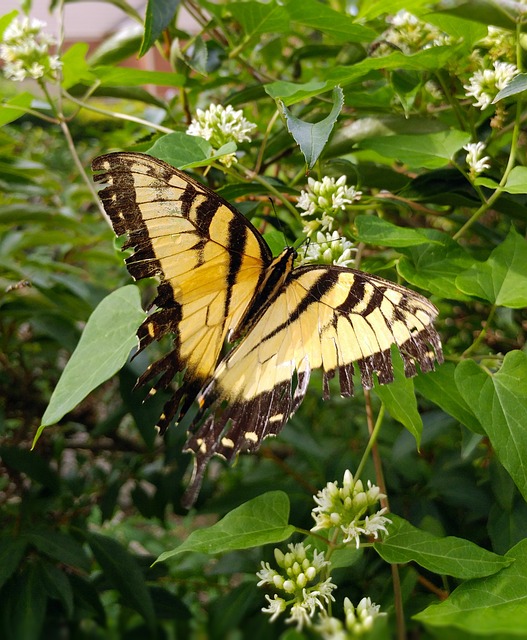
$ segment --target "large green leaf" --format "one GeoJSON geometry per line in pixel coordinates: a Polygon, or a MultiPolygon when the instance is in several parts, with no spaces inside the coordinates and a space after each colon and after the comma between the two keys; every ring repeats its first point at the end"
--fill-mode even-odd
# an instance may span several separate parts
{"type": "Polygon", "coordinates": [[[293,116],[285,106],[283,102],[279,102],[282,112],[286,120],[287,128],[299,146],[304,156],[309,169],[312,168],[320,156],[327,142],[344,103],[344,98],[342,89],[338,86],[333,92],[333,106],[329,115],[321,121],[314,123],[303,121],[293,116]]]}
{"type": "Polygon", "coordinates": [[[54,529],[35,528],[34,530],[24,531],[21,536],[22,539],[36,548],[42,553],[66,566],[82,569],[83,571],[88,572],[90,568],[90,561],[83,547],[76,539],[71,536],[54,529]]]}
{"type": "Polygon", "coordinates": [[[520,351],[511,351],[505,357],[502,365],[497,373],[492,374],[471,360],[466,360],[458,365],[455,374],[456,383],[461,394],[483,427],[501,464],[505,467],[526,500],[527,498],[527,468],[524,463],[527,458],[527,387],[527,354],[520,351]]]}
{"type": "Polygon", "coordinates": [[[503,188],[506,192],[514,194],[523,194],[527,193],[527,167],[517,166],[512,169],[512,170],[508,176],[506,184],[503,188]]]}
{"type": "Polygon", "coordinates": [[[441,637],[449,637],[447,629],[451,627],[464,631],[471,637],[504,637],[498,634],[505,634],[507,638],[527,638],[527,540],[523,540],[510,550],[505,557],[515,562],[493,576],[468,581],[454,590],[447,600],[439,604],[430,606],[415,616],[416,619],[432,627],[443,629],[441,637]]]}
{"type": "Polygon", "coordinates": [[[399,260],[398,269],[401,276],[410,283],[429,291],[443,298],[459,300],[469,300],[468,296],[459,290],[456,284],[456,279],[459,273],[472,265],[474,260],[461,246],[445,233],[430,229],[421,232],[432,241],[428,244],[410,247],[401,247],[399,251],[405,255],[399,260]]]}
{"type": "Polygon", "coordinates": [[[247,2],[234,2],[227,5],[229,11],[241,25],[245,33],[245,37],[247,41],[260,36],[265,33],[285,33],[290,29],[288,15],[284,7],[275,2],[264,3],[251,0],[247,2]]]}
{"type": "Polygon", "coordinates": [[[417,403],[414,388],[413,380],[405,377],[403,362],[395,347],[392,347],[392,359],[395,376],[394,382],[386,385],[381,385],[375,382],[375,392],[382,400],[391,416],[402,424],[415,438],[419,448],[423,426],[422,420],[417,407],[417,403]]]}
{"type": "Polygon", "coordinates": [[[23,92],[0,104],[0,127],[16,120],[20,117],[23,116],[32,105],[33,97],[29,92],[23,92]]]}
{"type": "Polygon", "coordinates": [[[374,543],[374,548],[385,561],[394,564],[403,564],[413,561],[428,570],[441,575],[448,575],[462,579],[467,579],[492,575],[511,564],[512,560],[503,557],[486,550],[467,540],[451,536],[447,537],[439,537],[419,529],[400,517],[390,514],[392,524],[388,526],[388,533],[383,542],[374,543]]]}
{"type": "Polygon", "coordinates": [[[141,306],[139,290],[133,285],[129,285],[110,293],[97,307],[89,318],[78,345],[67,364],[49,402],[34,440],[35,444],[45,426],[57,423],[67,412],[71,410],[94,389],[113,375],[124,365],[136,343],[136,332],[139,325],[144,319],[146,315],[141,306]]]}
{"type": "Polygon", "coordinates": [[[191,551],[212,554],[241,549],[249,548],[282,541],[290,537],[295,532],[295,527],[288,524],[289,512],[289,499],[283,491],[273,491],[264,494],[245,503],[233,510],[217,523],[209,527],[192,532],[186,540],[179,546],[160,555],[156,562],[163,561],[178,554],[191,551]]]}
{"type": "Polygon", "coordinates": [[[96,79],[86,59],[89,47],[87,43],[78,42],[72,45],[62,56],[62,79],[61,84],[64,89],[68,89],[76,84],[84,82],[87,84],[93,83],[96,79]]]}
{"type": "Polygon", "coordinates": [[[104,86],[133,86],[147,84],[176,87],[180,87],[185,84],[186,78],[181,74],[171,72],[153,71],[138,69],[127,67],[99,66],[92,69],[94,74],[104,86]]]}
{"type": "Polygon", "coordinates": [[[482,298],[496,305],[514,308],[522,308],[527,306],[527,241],[511,227],[507,238],[493,250],[487,261],[482,263],[476,263],[456,278],[456,284],[460,290],[472,296],[482,298]]]}
{"type": "Polygon", "coordinates": [[[139,55],[141,58],[152,47],[155,42],[172,21],[175,13],[180,3],[180,0],[148,0],[145,17],[144,34],[139,55]]]}
{"type": "Polygon", "coordinates": [[[7,581],[16,570],[24,555],[27,543],[22,537],[14,537],[9,533],[3,533],[0,537],[0,587],[7,581]]]}
{"type": "Polygon", "coordinates": [[[379,246],[398,247],[404,247],[431,243],[430,239],[423,233],[418,230],[405,227],[400,227],[376,216],[370,215],[360,215],[354,220],[358,231],[355,235],[358,240],[365,243],[379,246]]]}
{"type": "Polygon", "coordinates": [[[433,133],[414,135],[404,135],[384,136],[363,140],[360,144],[361,148],[373,150],[386,158],[391,158],[399,162],[404,162],[410,169],[436,169],[446,166],[461,148],[471,140],[470,134],[465,132],[452,129],[453,130],[433,133]]]}
{"type": "Polygon", "coordinates": [[[37,561],[28,564],[22,572],[16,576],[7,593],[3,593],[4,597],[1,607],[3,611],[4,624],[6,628],[5,640],[40,640],[44,623],[48,598],[42,581],[40,567],[37,561]]]}
{"type": "Polygon", "coordinates": [[[377,33],[368,27],[355,23],[351,15],[347,15],[315,0],[289,0],[285,6],[290,21],[322,32],[336,42],[369,42],[377,38],[377,33]]]}
{"type": "Polygon", "coordinates": [[[507,97],[519,94],[527,91],[527,73],[521,73],[516,76],[502,89],[498,93],[493,100],[493,104],[507,97]]]}
{"type": "Polygon", "coordinates": [[[439,406],[447,413],[457,419],[462,424],[477,433],[482,433],[482,427],[457,387],[455,381],[455,375],[456,365],[452,363],[444,363],[433,372],[415,377],[415,387],[421,394],[439,406]]]}
{"type": "Polygon", "coordinates": [[[153,633],[156,628],[156,618],[153,603],[142,572],[139,565],[133,556],[122,546],[110,537],[90,532],[83,533],[97,561],[103,570],[106,579],[121,595],[125,604],[142,615],[153,633]]]}

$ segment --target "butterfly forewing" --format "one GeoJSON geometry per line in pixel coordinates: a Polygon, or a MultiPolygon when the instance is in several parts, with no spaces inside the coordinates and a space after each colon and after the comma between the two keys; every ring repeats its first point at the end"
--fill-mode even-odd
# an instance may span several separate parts
{"type": "MultiPolygon", "coordinates": [[[[141,349],[166,334],[172,334],[175,346],[169,355],[152,364],[140,379],[141,384],[163,373],[157,386],[167,386],[176,373],[184,370],[188,394],[187,407],[199,389],[212,375],[228,332],[235,331],[245,314],[271,257],[269,250],[261,237],[243,216],[210,190],[160,160],[136,153],[117,153],[99,157],[92,162],[96,180],[106,185],[99,194],[117,235],[128,235],[124,248],[134,248],[133,254],[126,259],[128,270],[135,279],[156,276],[161,280],[154,304],[158,307],[146,320],[138,332],[141,349]]],[[[178,415],[178,407],[184,397],[183,388],[167,405],[159,424],[163,431],[172,418],[178,415]]]]}

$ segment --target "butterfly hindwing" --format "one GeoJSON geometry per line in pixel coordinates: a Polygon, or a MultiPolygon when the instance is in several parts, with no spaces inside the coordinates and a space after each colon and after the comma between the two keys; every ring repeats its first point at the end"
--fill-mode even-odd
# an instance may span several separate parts
{"type": "Polygon", "coordinates": [[[133,254],[126,259],[127,269],[135,279],[155,276],[159,278],[158,294],[153,303],[157,308],[145,321],[138,331],[140,349],[170,333],[174,340],[173,350],[164,357],[151,365],[139,379],[140,384],[160,375],[155,388],[167,387],[178,372],[184,371],[184,383],[167,404],[159,422],[160,429],[164,431],[172,419],[186,410],[203,384],[212,376],[226,337],[239,326],[272,257],[262,237],[242,215],[216,194],[190,177],[158,159],[138,153],[116,153],[95,158],[92,167],[96,173],[95,180],[106,185],[99,194],[117,235],[127,235],[128,239],[123,248],[133,248],[133,254]]]}
{"type": "Polygon", "coordinates": [[[199,396],[200,405],[211,409],[208,417],[188,438],[187,447],[196,454],[196,470],[194,482],[189,488],[190,500],[211,455],[219,454],[230,460],[241,450],[256,450],[264,437],[277,434],[298,407],[304,397],[312,369],[323,369],[324,397],[329,397],[329,380],[338,373],[341,393],[345,396],[353,395],[353,374],[358,373],[363,388],[372,388],[374,373],[381,384],[393,381],[391,347],[396,344],[402,356],[406,376],[416,375],[416,363],[423,372],[433,370],[435,357],[442,362],[441,342],[432,324],[438,311],[427,299],[396,284],[362,272],[335,266],[306,266],[295,269],[284,286],[247,335],[220,363],[212,379],[199,396]]]}

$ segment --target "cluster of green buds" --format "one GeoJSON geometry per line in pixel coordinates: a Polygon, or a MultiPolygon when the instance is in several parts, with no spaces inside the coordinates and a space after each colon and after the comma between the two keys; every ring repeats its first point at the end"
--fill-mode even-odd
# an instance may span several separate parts
{"type": "Polygon", "coordinates": [[[384,507],[373,514],[367,514],[385,495],[381,493],[379,487],[368,481],[366,490],[360,479],[355,480],[350,471],[346,470],[343,480],[343,486],[339,487],[338,482],[329,482],[314,498],[317,507],[311,512],[316,524],[311,531],[326,530],[339,528],[344,535],[343,544],[354,541],[358,549],[361,536],[377,539],[380,531],[387,532],[386,525],[392,522],[383,514],[388,510],[384,507]]]}
{"type": "Polygon", "coordinates": [[[43,29],[46,25],[41,21],[25,17],[21,20],[16,18],[5,29],[0,46],[0,59],[4,61],[3,72],[7,78],[16,81],[22,81],[28,78],[55,81],[62,64],[58,56],[50,55],[49,47],[57,42],[51,35],[45,33],[43,29]]]}
{"type": "Polygon", "coordinates": [[[266,595],[269,604],[267,608],[261,609],[266,613],[270,614],[272,622],[290,606],[290,617],[285,621],[295,623],[298,629],[311,624],[311,620],[317,611],[325,611],[329,602],[334,600],[332,592],[336,587],[329,578],[325,579],[321,575],[329,564],[325,559],[323,552],[311,551],[310,545],[299,543],[288,545],[289,551],[284,553],[278,549],[273,550],[279,570],[272,569],[269,563],[262,562],[262,569],[256,574],[259,579],[258,586],[266,585],[272,587],[276,592],[272,598],[266,595]]]}
{"type": "Polygon", "coordinates": [[[313,242],[308,243],[305,253],[301,257],[301,264],[312,263],[316,263],[333,264],[348,267],[352,265],[354,261],[354,256],[356,249],[353,243],[344,237],[340,236],[336,230],[331,233],[325,233],[318,231],[313,242]]]}
{"type": "Polygon", "coordinates": [[[384,613],[380,612],[380,606],[372,603],[371,599],[364,597],[355,608],[348,598],[344,598],[344,622],[336,618],[328,616],[321,616],[319,621],[314,627],[315,631],[325,640],[354,640],[360,638],[369,632],[372,628],[377,617],[387,615],[384,613]]]}
{"type": "MultiPolygon", "coordinates": [[[[231,105],[225,106],[212,104],[205,110],[197,109],[196,116],[192,121],[186,132],[189,135],[201,137],[209,142],[214,149],[218,150],[229,142],[240,143],[244,141],[250,141],[250,135],[256,130],[256,125],[245,118],[241,110],[234,110],[231,105]]],[[[226,166],[230,166],[237,161],[235,153],[223,155],[220,161],[226,166]]]]}
{"type": "Polygon", "coordinates": [[[387,19],[391,26],[383,33],[381,44],[376,51],[377,55],[385,55],[394,49],[394,47],[406,54],[412,54],[431,47],[448,44],[449,38],[438,28],[420,19],[416,16],[405,10],[401,10],[396,14],[387,19]]]}
{"type": "Polygon", "coordinates": [[[360,200],[362,193],[353,186],[348,187],[346,183],[346,176],[344,175],[337,179],[325,175],[320,182],[309,177],[307,190],[302,190],[296,206],[301,210],[301,216],[315,218],[306,223],[303,231],[309,237],[318,230],[332,232],[336,223],[336,215],[354,202],[360,200]]]}

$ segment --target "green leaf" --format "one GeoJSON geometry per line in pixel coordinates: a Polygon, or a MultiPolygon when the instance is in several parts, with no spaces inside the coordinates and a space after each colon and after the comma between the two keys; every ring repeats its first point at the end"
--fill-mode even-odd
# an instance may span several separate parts
{"type": "Polygon", "coordinates": [[[290,29],[288,15],[285,9],[277,3],[265,3],[254,1],[246,2],[234,2],[227,5],[229,11],[242,26],[247,41],[266,33],[285,33],[290,29]]]}
{"type": "Polygon", "coordinates": [[[294,116],[288,111],[283,102],[279,101],[279,106],[286,120],[288,130],[291,134],[300,148],[304,156],[309,169],[313,167],[323,150],[325,146],[344,103],[343,90],[339,87],[333,91],[333,106],[329,115],[321,121],[316,123],[306,122],[299,119],[294,116]]]}
{"type": "Polygon", "coordinates": [[[470,267],[474,261],[471,257],[461,246],[445,233],[430,229],[423,229],[422,233],[432,241],[427,245],[423,245],[412,247],[400,247],[400,252],[404,254],[397,266],[399,274],[406,280],[411,283],[443,298],[459,300],[469,300],[468,296],[460,291],[456,285],[456,278],[460,272],[470,267]]]}
{"type": "Polygon", "coordinates": [[[405,164],[411,169],[420,169],[424,168],[437,169],[449,164],[453,156],[466,144],[470,141],[470,134],[453,129],[448,131],[416,135],[403,135],[383,136],[364,140],[360,142],[361,148],[373,150],[386,158],[391,158],[405,164]]]}
{"type": "Polygon", "coordinates": [[[463,361],[456,367],[455,378],[459,390],[487,434],[498,459],[508,472],[525,499],[527,499],[527,468],[524,463],[527,458],[527,431],[524,427],[527,423],[527,354],[520,351],[512,351],[506,354],[501,367],[497,373],[492,374],[470,360],[463,361]]]}
{"type": "Polygon", "coordinates": [[[55,529],[42,529],[22,532],[21,538],[26,542],[32,545],[41,552],[51,558],[65,565],[81,569],[87,572],[90,568],[90,561],[82,545],[74,538],[55,529]]]}
{"type": "Polygon", "coordinates": [[[393,347],[391,351],[393,367],[395,376],[392,383],[385,385],[380,385],[375,381],[375,391],[385,405],[388,411],[393,418],[399,422],[415,437],[418,448],[420,444],[423,425],[421,417],[417,408],[417,402],[414,390],[413,380],[405,377],[403,363],[396,347],[393,347]]]}
{"type": "Polygon", "coordinates": [[[147,84],[176,87],[180,87],[184,86],[186,79],[184,75],[171,72],[151,71],[126,67],[98,66],[91,70],[100,81],[102,85],[107,86],[117,85],[118,86],[133,86],[147,84]]]}
{"type": "Polygon", "coordinates": [[[417,376],[414,380],[416,389],[424,396],[433,402],[450,415],[474,432],[481,434],[483,430],[479,422],[470,409],[464,398],[459,391],[455,382],[455,374],[456,366],[452,363],[445,363],[436,370],[425,375],[417,376]]]}
{"type": "Polygon", "coordinates": [[[62,604],[68,618],[72,617],[74,609],[73,596],[73,592],[72,587],[65,572],[61,570],[54,565],[48,562],[41,562],[40,566],[41,570],[41,579],[44,586],[49,597],[59,600],[62,604]]]}
{"type": "MultiPolygon", "coordinates": [[[[464,631],[471,637],[496,637],[496,634],[507,634],[506,638],[519,637],[527,637],[527,540],[523,540],[505,554],[506,559],[515,560],[512,564],[493,576],[468,581],[454,590],[447,600],[439,604],[429,606],[423,611],[414,616],[414,618],[434,628],[444,629],[450,627],[464,631]]],[[[443,631],[440,637],[449,637],[448,632],[443,631]]]]}
{"type": "Polygon", "coordinates": [[[86,56],[89,48],[87,43],[78,42],[74,44],[65,52],[61,58],[63,64],[62,71],[62,88],[67,89],[79,83],[85,82],[86,84],[93,83],[96,79],[90,67],[86,60],[86,56]]]}
{"type": "Polygon", "coordinates": [[[295,527],[288,524],[290,504],[287,495],[281,491],[271,491],[249,501],[236,508],[215,524],[207,528],[192,532],[189,536],[179,547],[161,554],[156,562],[163,561],[178,554],[191,551],[212,554],[260,546],[264,544],[280,542],[290,537],[295,532],[295,527]]]}
{"type": "Polygon", "coordinates": [[[174,132],[161,137],[145,152],[160,159],[161,159],[175,167],[179,168],[193,162],[199,162],[209,158],[211,154],[212,147],[207,141],[198,136],[191,136],[181,132],[174,132]]]}
{"type": "Polygon", "coordinates": [[[493,250],[487,261],[475,264],[455,278],[457,287],[466,294],[484,299],[496,305],[518,309],[527,306],[527,241],[511,226],[506,239],[493,250]]]}
{"type": "Polygon", "coordinates": [[[282,99],[287,106],[323,93],[332,89],[339,85],[343,87],[357,82],[375,70],[403,69],[420,71],[424,70],[431,71],[443,68],[448,61],[457,54],[454,47],[432,47],[411,55],[395,52],[383,57],[369,57],[349,66],[337,66],[328,70],[325,81],[313,80],[300,84],[284,81],[278,81],[265,85],[266,92],[275,99],[282,99]]]}
{"type": "Polygon", "coordinates": [[[145,579],[139,565],[135,559],[124,547],[114,540],[106,536],[89,532],[83,533],[97,561],[103,570],[107,580],[121,595],[125,604],[141,614],[153,632],[156,628],[156,618],[152,600],[146,584],[145,579]]]}
{"type": "Polygon", "coordinates": [[[373,30],[360,24],[356,24],[351,16],[330,7],[315,0],[290,0],[284,5],[290,20],[286,18],[286,25],[291,21],[309,28],[320,31],[330,37],[332,41],[349,43],[354,42],[360,43],[373,41],[377,37],[377,33],[373,30]]]}
{"type": "MultiPolygon", "coordinates": [[[[360,4],[359,12],[357,17],[362,21],[367,20],[371,20],[381,15],[386,15],[396,14],[401,8],[401,0],[370,0],[360,4]]],[[[414,12],[424,5],[428,6],[428,2],[425,0],[405,0],[404,7],[407,11],[414,12]]]]}
{"type": "Polygon", "coordinates": [[[5,621],[9,629],[10,640],[40,640],[46,612],[47,596],[41,581],[41,572],[37,562],[27,565],[24,571],[13,581],[7,594],[3,593],[7,601],[2,603],[7,613],[9,619],[5,621]]]}
{"type": "Polygon", "coordinates": [[[1,39],[6,29],[19,13],[17,10],[14,10],[0,17],[0,39],[1,39]]]}
{"type": "Polygon", "coordinates": [[[0,127],[16,120],[27,113],[27,109],[31,107],[33,100],[33,96],[27,92],[22,92],[9,100],[1,103],[0,106],[0,127]]]}
{"type": "Polygon", "coordinates": [[[441,575],[445,574],[461,579],[468,579],[492,575],[511,564],[512,560],[503,557],[486,550],[467,540],[453,536],[445,537],[439,537],[415,527],[405,520],[393,514],[388,514],[393,523],[387,527],[388,534],[383,541],[375,543],[374,547],[378,554],[386,561],[393,564],[403,564],[413,561],[428,570],[441,575]]]}
{"type": "Polygon", "coordinates": [[[180,3],[180,0],[148,0],[145,18],[144,34],[139,53],[139,57],[143,57],[174,19],[174,15],[180,3]]]}
{"type": "Polygon", "coordinates": [[[33,447],[44,428],[59,421],[67,412],[71,410],[93,390],[117,372],[126,362],[132,349],[136,346],[136,330],[146,316],[141,306],[139,291],[135,285],[129,285],[115,291],[102,300],[90,317],[78,344],[66,366],[52,395],[34,440],[33,447]]]}
{"type": "Polygon", "coordinates": [[[12,446],[0,446],[0,456],[5,466],[18,472],[26,474],[29,478],[45,487],[49,491],[53,493],[59,492],[61,484],[61,480],[56,470],[51,467],[49,462],[36,453],[20,447],[12,446]]]}
{"type": "Polygon", "coordinates": [[[357,231],[356,238],[360,241],[365,243],[379,246],[396,247],[403,247],[412,246],[430,243],[430,239],[417,229],[405,228],[397,226],[381,218],[371,215],[359,215],[355,220],[357,231]]]}
{"type": "Polygon", "coordinates": [[[27,543],[22,537],[12,537],[12,534],[4,534],[0,538],[0,587],[11,577],[19,565],[24,555],[27,543]]]}
{"type": "Polygon", "coordinates": [[[517,166],[511,170],[503,190],[509,193],[518,194],[527,194],[527,167],[517,166]]]}
{"type": "Polygon", "coordinates": [[[527,73],[521,73],[516,76],[501,90],[497,94],[492,102],[494,104],[505,98],[525,92],[527,89],[527,73]]]}
{"type": "Polygon", "coordinates": [[[484,38],[488,34],[488,29],[485,24],[466,19],[444,12],[439,12],[435,13],[428,13],[422,18],[427,22],[436,26],[456,40],[462,40],[465,47],[471,51],[473,44],[484,38]]]}

